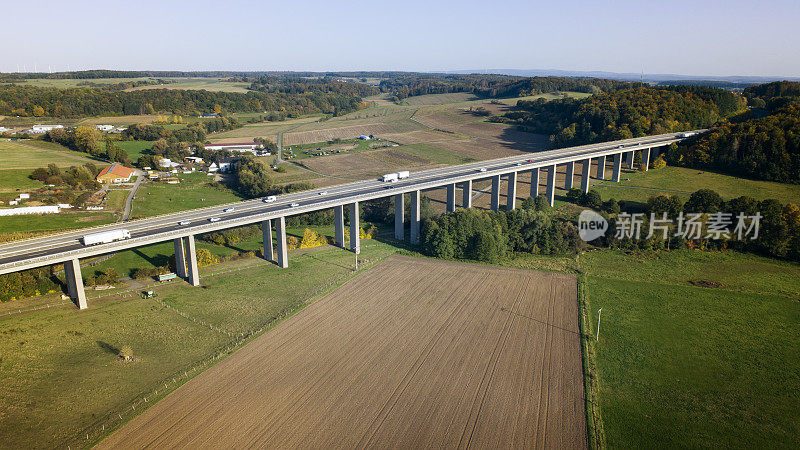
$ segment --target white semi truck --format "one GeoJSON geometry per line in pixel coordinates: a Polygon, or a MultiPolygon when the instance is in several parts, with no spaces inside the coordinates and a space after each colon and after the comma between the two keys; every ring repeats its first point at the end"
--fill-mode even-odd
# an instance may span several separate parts
{"type": "Polygon", "coordinates": [[[401,172],[387,174],[383,175],[382,180],[380,181],[387,182],[395,182],[401,179],[408,178],[411,172],[407,171],[399,171],[401,172]]]}
{"type": "Polygon", "coordinates": [[[83,236],[83,244],[87,246],[108,243],[121,240],[130,239],[131,237],[130,231],[126,229],[121,229],[117,230],[114,230],[91,234],[83,236]]]}

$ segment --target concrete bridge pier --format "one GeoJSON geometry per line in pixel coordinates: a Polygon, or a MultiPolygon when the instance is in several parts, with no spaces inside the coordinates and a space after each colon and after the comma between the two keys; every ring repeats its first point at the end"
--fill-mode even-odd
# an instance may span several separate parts
{"type": "Polygon", "coordinates": [[[606,155],[598,157],[598,161],[596,171],[596,177],[601,180],[605,179],[605,175],[606,155]]]}
{"type": "Polygon", "coordinates": [[[177,238],[173,240],[174,246],[174,251],[176,266],[176,272],[177,276],[186,280],[187,274],[185,256],[185,243],[183,238],[177,238]]]}
{"type": "Polygon", "coordinates": [[[79,259],[75,258],[64,263],[65,280],[67,284],[68,292],[69,296],[76,305],[81,309],[86,309],[88,306],[83,283],[79,259]]]}
{"type": "Polygon", "coordinates": [[[620,180],[622,160],[622,153],[618,153],[614,155],[614,159],[613,163],[614,163],[612,175],[612,182],[619,182],[620,180]]]}
{"type": "Polygon", "coordinates": [[[262,236],[263,256],[265,260],[270,261],[274,261],[274,251],[272,239],[272,219],[267,219],[262,222],[262,236]]]}
{"type": "Polygon", "coordinates": [[[566,163],[565,189],[565,190],[569,190],[573,188],[574,168],[574,162],[571,161],[566,163]]]}
{"type": "Polygon", "coordinates": [[[631,151],[627,153],[627,160],[629,168],[629,169],[633,169],[634,167],[634,151],[631,151]]]}
{"type": "Polygon", "coordinates": [[[538,192],[540,173],[540,168],[536,168],[532,170],[531,174],[530,197],[534,198],[534,199],[538,196],[539,192],[538,192]]]}
{"type": "Polygon", "coordinates": [[[455,183],[451,183],[446,186],[447,195],[447,199],[446,208],[447,212],[451,212],[455,211],[455,192],[456,188],[455,183]]]}
{"type": "Polygon", "coordinates": [[[288,268],[288,257],[286,237],[286,232],[285,217],[281,217],[275,220],[275,224],[277,237],[277,265],[282,268],[288,268]]]}
{"type": "Polygon", "coordinates": [[[500,199],[500,175],[496,175],[491,177],[492,186],[491,187],[491,210],[495,212],[499,211],[500,199]]]}
{"type": "Polygon", "coordinates": [[[360,229],[359,206],[358,202],[353,202],[355,203],[350,204],[350,213],[349,217],[350,223],[350,250],[356,253],[358,253],[360,249],[360,229]]]}
{"type": "Polygon", "coordinates": [[[176,274],[187,281],[193,286],[199,286],[199,275],[198,270],[194,236],[188,236],[174,239],[174,246],[176,266],[176,274]]]}
{"type": "Polygon", "coordinates": [[[469,180],[462,183],[462,208],[471,208],[472,204],[472,180],[469,180]]]}
{"type": "Polygon", "coordinates": [[[411,199],[410,226],[410,240],[412,244],[419,244],[420,240],[420,193],[419,189],[414,191],[410,192],[411,199]]]}
{"type": "Polygon", "coordinates": [[[507,195],[506,210],[509,211],[515,209],[516,194],[517,180],[517,172],[512,172],[508,174],[508,178],[507,195]]]}
{"type": "Polygon", "coordinates": [[[644,171],[646,171],[649,169],[649,165],[651,149],[647,148],[642,150],[642,156],[641,165],[644,171]]]}
{"type": "Polygon", "coordinates": [[[194,236],[190,235],[185,238],[186,244],[185,246],[186,250],[186,260],[188,273],[187,274],[187,281],[193,286],[199,286],[199,273],[198,269],[194,236]]]}
{"type": "Polygon", "coordinates": [[[548,170],[546,194],[548,202],[551,207],[554,206],[555,185],[556,171],[557,165],[551,165],[548,170]]]}
{"type": "Polygon", "coordinates": [[[335,245],[343,249],[345,245],[344,232],[344,207],[341,205],[334,207],[334,217],[335,235],[334,237],[335,245]]]}
{"type": "Polygon", "coordinates": [[[405,221],[404,214],[404,194],[397,194],[394,196],[395,214],[395,229],[394,233],[395,239],[403,241],[405,237],[404,222],[405,221]]]}
{"type": "Polygon", "coordinates": [[[590,176],[591,160],[592,159],[588,158],[582,161],[581,185],[581,189],[583,193],[588,193],[590,184],[590,176]]]}

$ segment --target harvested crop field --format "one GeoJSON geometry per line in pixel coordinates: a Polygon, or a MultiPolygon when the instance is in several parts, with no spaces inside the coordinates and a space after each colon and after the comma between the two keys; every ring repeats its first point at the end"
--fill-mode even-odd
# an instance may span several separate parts
{"type": "Polygon", "coordinates": [[[386,447],[409,448],[452,447],[583,448],[587,447],[575,277],[567,275],[393,256],[340,287],[184,385],[100,443],[101,448],[184,447],[293,447],[316,448],[386,447]]]}

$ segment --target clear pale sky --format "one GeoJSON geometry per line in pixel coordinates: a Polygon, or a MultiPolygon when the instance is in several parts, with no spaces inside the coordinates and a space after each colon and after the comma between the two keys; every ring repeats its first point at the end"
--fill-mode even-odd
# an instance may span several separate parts
{"type": "Polygon", "coordinates": [[[6,1],[2,8],[4,38],[0,44],[0,71],[33,70],[46,71],[79,70],[91,68],[173,70],[386,70],[431,71],[497,69],[550,69],[714,75],[800,76],[800,0],[646,0],[506,1],[502,0],[426,1],[290,1],[200,0],[124,1],[6,1]]]}

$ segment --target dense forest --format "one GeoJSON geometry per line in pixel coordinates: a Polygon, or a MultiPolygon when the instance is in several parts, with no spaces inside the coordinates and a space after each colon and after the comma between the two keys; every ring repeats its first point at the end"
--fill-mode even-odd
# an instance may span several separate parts
{"type": "Polygon", "coordinates": [[[519,101],[516,109],[492,120],[514,124],[525,130],[550,135],[553,145],[560,147],[643,136],[706,127],[745,107],[745,100],[735,93],[711,87],[689,86],[652,87],[640,85],[623,89],[612,90],[580,100],[572,99],[519,101]]]}
{"type": "Polygon", "coordinates": [[[612,80],[591,78],[545,77],[530,77],[526,78],[513,76],[476,74],[466,75],[432,74],[407,74],[380,81],[379,89],[383,92],[388,92],[392,97],[393,101],[399,102],[408,97],[421,95],[464,92],[469,93],[482,97],[514,97],[532,95],[546,92],[567,91],[594,93],[630,86],[630,83],[612,80]]]}
{"type": "Polygon", "coordinates": [[[166,113],[184,115],[193,115],[218,111],[238,112],[284,111],[290,116],[317,113],[338,115],[354,111],[361,107],[362,101],[358,95],[354,95],[350,84],[329,82],[324,84],[325,91],[312,91],[304,93],[264,92],[252,91],[247,93],[213,92],[202,90],[180,90],[160,89],[132,91],[128,92],[104,89],[62,89],[15,85],[0,85],[0,115],[64,117],[166,113]]]}
{"type": "Polygon", "coordinates": [[[679,165],[717,170],[751,178],[790,183],[800,183],[800,82],[776,82],[746,88],[744,94],[753,108],[748,112],[721,124],[708,132],[687,141],[679,146],[674,146],[668,154],[669,163],[679,165]]]}
{"type": "Polygon", "coordinates": [[[377,94],[379,89],[362,83],[346,82],[337,81],[330,77],[316,78],[263,76],[253,80],[249,89],[255,91],[272,93],[295,94],[302,94],[311,92],[318,93],[334,93],[348,95],[355,97],[364,97],[377,94]]]}

